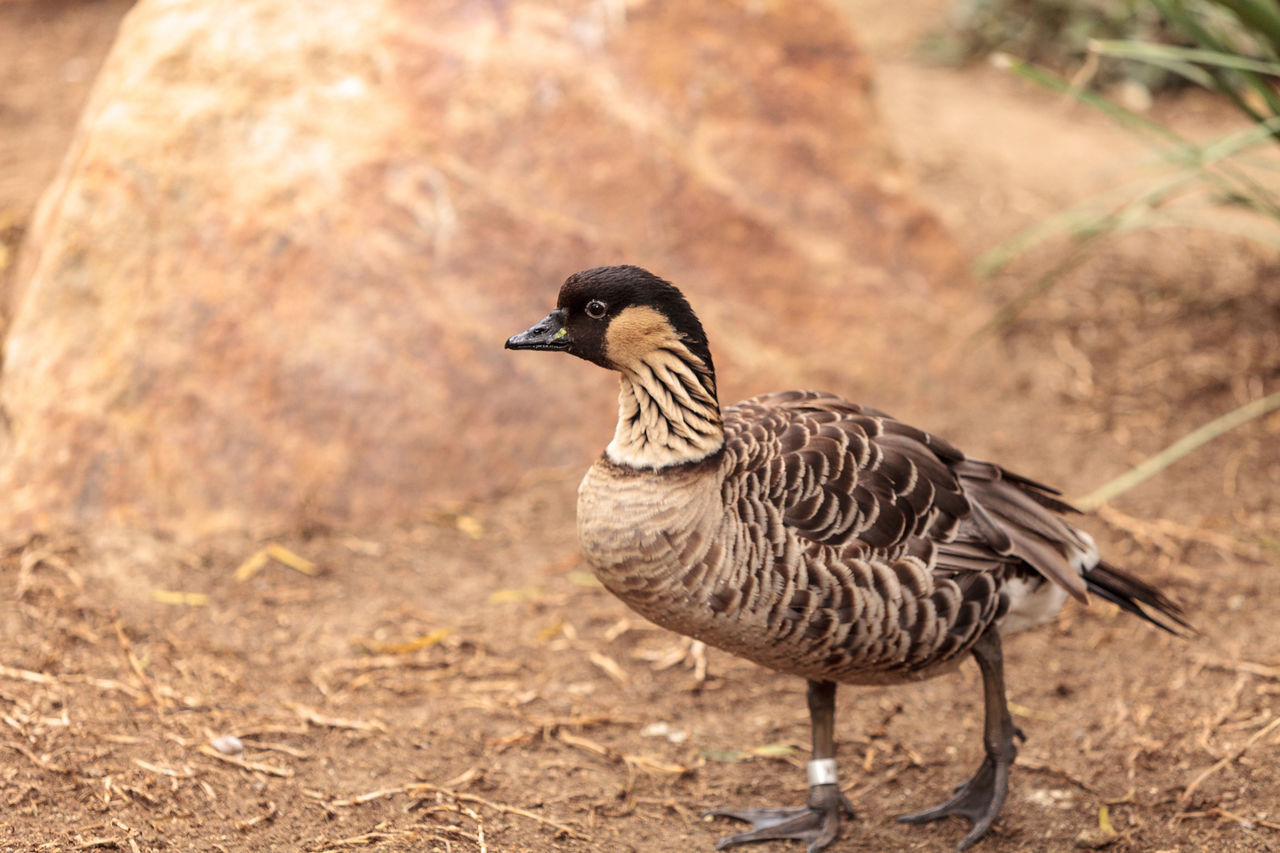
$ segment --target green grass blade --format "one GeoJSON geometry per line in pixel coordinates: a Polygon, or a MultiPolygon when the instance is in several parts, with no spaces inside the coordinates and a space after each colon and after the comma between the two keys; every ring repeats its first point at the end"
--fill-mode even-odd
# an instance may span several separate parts
{"type": "Polygon", "coordinates": [[[1204,164],[1213,164],[1236,156],[1261,142],[1272,140],[1280,129],[1280,116],[1275,116],[1259,121],[1245,129],[1228,135],[1199,149],[1200,161],[1204,164]]]}
{"type": "Polygon", "coordinates": [[[1219,189],[1228,197],[1234,199],[1236,203],[1273,220],[1280,221],[1280,207],[1274,199],[1273,193],[1266,187],[1260,184],[1247,173],[1224,162],[1216,170],[1221,173],[1222,180],[1219,189]]]}
{"type": "Polygon", "coordinates": [[[1156,141],[1184,150],[1195,146],[1172,130],[1137,113],[1112,102],[1097,94],[1074,87],[1067,81],[1028,62],[1006,54],[996,56],[997,65],[1007,68],[1019,76],[1055,93],[1066,95],[1092,107],[1116,121],[1119,125],[1135,133],[1146,141],[1156,141]]]}
{"type": "Polygon", "coordinates": [[[1192,42],[1201,48],[1223,53],[1232,53],[1230,46],[1215,34],[1206,29],[1195,16],[1191,14],[1181,0],[1152,0],[1152,4],[1166,20],[1182,31],[1192,42]]]}
{"type": "MultiPolygon", "coordinates": [[[[1271,114],[1280,113],[1280,102],[1268,82],[1251,71],[1211,66],[1215,89],[1228,97],[1237,108],[1254,120],[1262,120],[1264,116],[1239,95],[1242,88],[1250,89],[1267,104],[1271,114]]],[[[1237,53],[1229,43],[1203,26],[1181,0],[1152,0],[1152,4],[1168,21],[1181,30],[1201,49],[1224,55],[1233,56],[1237,53]]],[[[1265,32],[1259,32],[1250,25],[1230,3],[1223,0],[1205,0],[1212,2],[1234,14],[1247,29],[1275,46],[1272,34],[1265,32]]],[[[1265,10],[1254,11],[1254,16],[1261,20],[1266,18],[1265,10]]],[[[1277,8],[1273,0],[1268,0],[1273,11],[1277,8]]]]}
{"type": "Polygon", "coordinates": [[[1190,63],[1154,57],[1139,60],[1147,64],[1165,69],[1186,79],[1195,84],[1211,91],[1220,90],[1219,80],[1213,74],[1198,66],[1190,63]]]}
{"type": "Polygon", "coordinates": [[[989,276],[1039,244],[1059,234],[1069,234],[1076,240],[1134,227],[1132,223],[1141,216],[1143,211],[1162,205],[1201,178],[1198,172],[1190,167],[1154,182],[1143,181],[1120,192],[1110,191],[1097,198],[1091,199],[1027,228],[981,255],[975,264],[975,271],[982,276],[989,276]]]}
{"type": "Polygon", "coordinates": [[[1103,225],[1079,234],[1070,252],[1049,270],[1041,275],[1030,285],[1026,287],[1016,296],[1003,304],[992,317],[968,338],[969,346],[976,347],[997,334],[1010,324],[1038,298],[1048,292],[1062,276],[1084,260],[1087,251],[1099,238],[1111,232],[1103,225]]]}
{"type": "Polygon", "coordinates": [[[1232,12],[1249,31],[1266,39],[1274,51],[1280,54],[1280,6],[1273,0],[1210,0],[1213,4],[1232,12]]]}
{"type": "MultiPolygon", "coordinates": [[[[1280,97],[1272,83],[1280,77],[1280,61],[1239,55],[1230,43],[1238,40],[1233,32],[1226,37],[1209,29],[1183,0],[1149,0],[1169,23],[1186,32],[1196,47],[1179,47],[1135,41],[1097,40],[1090,43],[1091,54],[1159,65],[1231,100],[1254,124],[1201,147],[1168,127],[1069,82],[1030,63],[1005,55],[995,57],[996,63],[1051,92],[1070,97],[1104,114],[1141,140],[1173,168],[1170,173],[1134,189],[1110,190],[1103,198],[1073,208],[1025,230],[985,253],[976,263],[978,274],[989,275],[1050,237],[1066,233],[1072,240],[1067,256],[1002,306],[993,318],[969,338],[979,341],[999,332],[1081,260],[1086,249],[1102,236],[1129,230],[1179,225],[1166,209],[1195,195],[1265,215],[1273,224],[1280,221],[1280,205],[1271,189],[1253,176],[1272,167],[1251,168],[1237,157],[1260,143],[1280,140],[1280,97]]],[[[1280,0],[1201,0],[1200,11],[1206,3],[1216,5],[1248,26],[1252,21],[1274,27],[1274,33],[1249,33],[1261,43],[1280,44],[1280,0]]],[[[1250,238],[1272,245],[1280,242],[1269,234],[1247,233],[1250,238]]],[[[1214,230],[1246,233],[1233,222],[1224,222],[1214,230]]]]}
{"type": "Polygon", "coordinates": [[[1081,510],[1090,511],[1095,509],[1143,482],[1176,462],[1209,441],[1253,419],[1280,408],[1280,391],[1239,407],[1192,431],[1160,452],[1090,493],[1072,502],[1081,510]]]}
{"type": "Polygon", "coordinates": [[[1218,233],[1235,237],[1241,237],[1276,250],[1280,250],[1280,236],[1273,227],[1249,227],[1243,224],[1224,221],[1218,212],[1211,210],[1204,211],[1202,217],[1194,212],[1180,211],[1165,211],[1163,215],[1164,221],[1151,226],[1157,228],[1168,228],[1191,229],[1218,233]]]}
{"type": "Polygon", "coordinates": [[[1112,191],[1034,225],[983,254],[974,265],[979,275],[990,275],[1038,244],[1057,234],[1068,232],[1078,237],[1096,232],[1133,228],[1133,221],[1141,212],[1165,205],[1200,180],[1215,186],[1223,193],[1246,196],[1264,206],[1270,203],[1271,193],[1228,169],[1224,175],[1210,167],[1223,168],[1222,162],[1271,137],[1271,132],[1280,127],[1280,118],[1274,118],[1231,134],[1202,147],[1189,144],[1185,158],[1177,163],[1178,170],[1155,181],[1143,181],[1112,191]]]}
{"type": "Polygon", "coordinates": [[[1164,65],[1171,63],[1181,63],[1207,65],[1280,77],[1280,62],[1258,60],[1210,49],[1181,47],[1138,41],[1112,40],[1094,40],[1089,43],[1090,50],[1106,56],[1129,59],[1164,65]]]}

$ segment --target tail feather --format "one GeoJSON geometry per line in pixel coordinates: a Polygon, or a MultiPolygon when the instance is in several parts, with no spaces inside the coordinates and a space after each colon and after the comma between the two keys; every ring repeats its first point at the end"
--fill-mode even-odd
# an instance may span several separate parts
{"type": "Polygon", "coordinates": [[[1056,514],[1055,500],[1014,479],[1010,479],[1002,469],[988,463],[967,459],[957,467],[962,484],[973,508],[967,525],[962,524],[959,539],[972,538],[1000,554],[1012,554],[1061,587],[1078,600],[1086,601],[1086,586],[1079,571],[1096,557],[1096,550],[1072,527],[1056,514]]]}
{"type": "Polygon", "coordinates": [[[1100,559],[1096,545],[1088,534],[1066,522],[1061,516],[1079,512],[1060,498],[1057,490],[989,463],[967,458],[954,465],[973,510],[963,521],[953,542],[938,545],[941,566],[964,570],[980,563],[984,551],[994,565],[1011,557],[1022,561],[1084,603],[1089,591],[1173,635],[1186,636],[1199,633],[1187,620],[1182,607],[1148,583],[1100,559]]]}
{"type": "Polygon", "coordinates": [[[995,464],[970,458],[966,458],[954,467],[960,475],[964,479],[994,482],[1004,482],[1014,484],[1027,496],[1043,507],[1060,514],[1067,515],[1080,514],[1080,510],[1065,501],[1060,490],[1053,487],[1011,471],[995,464]]]}
{"type": "Polygon", "coordinates": [[[1198,633],[1186,618],[1182,607],[1148,583],[1104,561],[1099,561],[1096,566],[1086,571],[1083,577],[1089,591],[1167,632],[1179,636],[1198,633]]]}

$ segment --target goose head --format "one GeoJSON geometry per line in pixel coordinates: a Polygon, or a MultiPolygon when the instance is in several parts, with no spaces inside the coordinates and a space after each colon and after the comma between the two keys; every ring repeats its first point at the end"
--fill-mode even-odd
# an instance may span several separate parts
{"type": "Polygon", "coordinates": [[[667,349],[687,361],[698,362],[702,372],[714,373],[704,329],[681,292],[674,285],[639,267],[626,265],[594,268],[570,275],[561,287],[555,310],[529,329],[507,339],[506,349],[563,351],[603,367],[625,373],[635,371],[667,349]]]}
{"type": "Polygon", "coordinates": [[[534,326],[506,340],[506,349],[562,351],[622,374],[618,431],[605,453],[613,462],[636,468],[658,469],[708,458],[723,446],[723,432],[712,359],[703,327],[678,288],[637,266],[607,266],[571,274],[561,287],[556,308],[534,326]]]}

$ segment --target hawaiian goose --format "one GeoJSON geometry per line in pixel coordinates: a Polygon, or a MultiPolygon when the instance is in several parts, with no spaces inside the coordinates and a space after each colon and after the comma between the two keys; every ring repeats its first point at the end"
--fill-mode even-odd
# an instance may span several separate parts
{"type": "Polygon", "coordinates": [[[1089,591],[1169,631],[1186,626],[1181,609],[1155,588],[1102,561],[1090,536],[1061,520],[1071,510],[1055,490],[964,454],[933,435],[832,395],[797,390],[768,394],[720,409],[707,337],[684,297],[677,288],[636,266],[614,266],[576,273],[563,284],[555,311],[506,343],[506,348],[563,351],[621,373],[620,411],[615,437],[586,475],[579,490],[578,533],[585,556],[606,588],[653,622],[774,669],[807,678],[813,742],[807,807],[715,810],[755,828],[720,840],[718,848],[765,839],[803,839],[811,853],[825,848],[837,835],[841,811],[852,812],[837,784],[833,722],[836,684],[893,684],[925,679],[954,670],[969,652],[982,673],[985,700],[984,761],[946,803],[899,819],[917,824],[959,814],[974,824],[959,846],[962,851],[986,833],[1002,808],[1018,735],[1005,702],[1000,635],[1041,624],[1056,614],[1069,594],[1084,602],[1089,591]]]}

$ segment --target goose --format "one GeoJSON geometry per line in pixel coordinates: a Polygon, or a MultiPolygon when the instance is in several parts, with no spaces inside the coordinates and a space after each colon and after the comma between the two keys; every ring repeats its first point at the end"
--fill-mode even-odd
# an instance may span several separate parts
{"type": "Polygon", "coordinates": [[[1020,732],[1012,721],[1005,696],[1001,637],[1048,621],[1070,596],[1084,603],[1091,592],[1173,634],[1190,628],[1182,608],[1155,587],[1102,560],[1091,536],[1064,521],[1074,510],[1050,487],[963,453],[946,441],[875,410],[827,393],[791,390],[765,394],[721,408],[712,357],[703,328],[680,289],[640,267],[625,265],[579,271],[563,282],[555,309],[534,326],[506,340],[506,349],[565,352],[620,374],[619,417],[613,438],[583,478],[578,494],[577,527],[582,553],[605,588],[653,623],[770,668],[806,678],[812,740],[807,803],[799,808],[718,808],[708,813],[749,823],[753,828],[721,839],[716,849],[762,840],[799,839],[813,853],[829,846],[852,807],[838,786],[834,724],[836,686],[910,683],[949,673],[971,654],[981,673],[984,703],[983,761],[943,804],[898,819],[915,825],[956,815],[973,824],[957,848],[966,849],[986,834],[1001,811],[1020,732]]]}

